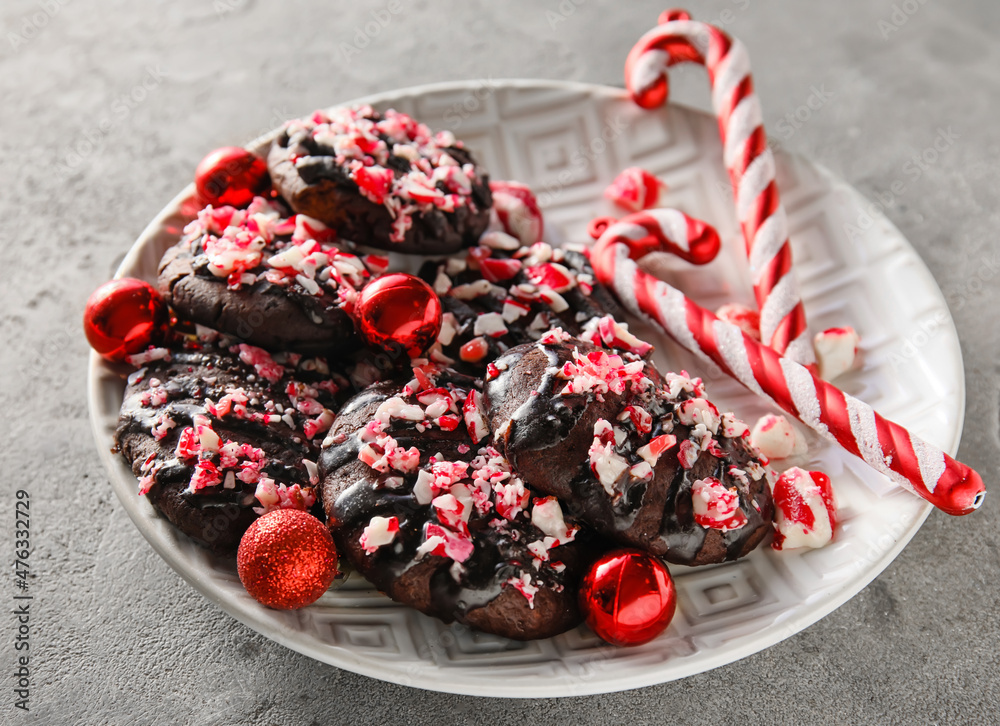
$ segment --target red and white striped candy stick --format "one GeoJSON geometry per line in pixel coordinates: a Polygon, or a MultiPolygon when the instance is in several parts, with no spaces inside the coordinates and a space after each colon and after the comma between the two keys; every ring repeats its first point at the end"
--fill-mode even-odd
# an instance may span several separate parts
{"type": "Polygon", "coordinates": [[[693,264],[700,265],[708,263],[716,257],[721,247],[721,241],[716,230],[710,225],[674,209],[658,208],[631,214],[620,220],[604,217],[593,220],[589,227],[589,232],[594,239],[606,237],[627,245],[631,251],[633,260],[651,252],[660,251],[671,253],[693,264]]]}
{"type": "Polygon", "coordinates": [[[643,35],[628,55],[625,66],[626,85],[635,102],[643,108],[655,108],[666,102],[669,90],[667,68],[680,62],[697,62],[707,67],[712,88],[713,105],[717,115],[724,149],[724,161],[735,191],[736,210],[746,244],[754,292],[760,311],[761,340],[783,355],[802,363],[811,363],[814,358],[801,299],[793,274],[786,215],[776,186],[774,158],[767,144],[760,104],[755,94],[746,47],[721,30],[704,22],[692,21],[685,11],[671,10],[661,14],[659,26],[643,35]]]}
{"type": "Polygon", "coordinates": [[[770,400],[825,437],[836,442],[880,472],[949,514],[964,515],[980,507],[986,492],[979,474],[875,412],[870,406],[813,375],[808,368],[745,335],[737,326],[722,321],[686,297],[682,292],[638,268],[629,246],[610,234],[611,227],[591,250],[591,262],[599,281],[614,290],[621,302],[634,313],[656,323],[681,345],[702,358],[710,360],[749,389],[770,400]]]}

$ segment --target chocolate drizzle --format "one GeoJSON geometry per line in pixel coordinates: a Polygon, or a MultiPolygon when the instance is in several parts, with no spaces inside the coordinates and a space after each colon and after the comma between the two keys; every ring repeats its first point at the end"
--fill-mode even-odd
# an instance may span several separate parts
{"type": "MultiPolygon", "coordinates": [[[[580,335],[587,324],[606,316],[622,317],[620,307],[605,287],[593,281],[594,273],[585,254],[572,250],[548,248],[559,264],[565,267],[574,282],[573,288],[562,292],[560,296],[566,305],[564,309],[543,299],[530,300],[516,291],[519,286],[532,285],[523,268],[509,278],[492,283],[488,289],[468,299],[458,297],[455,289],[486,282],[478,263],[465,260],[428,261],[420,269],[419,276],[433,287],[446,278],[451,289],[444,291],[438,288],[444,313],[453,315],[455,320],[454,336],[437,347],[441,355],[436,360],[446,363],[458,371],[472,375],[482,375],[488,365],[511,348],[538,340],[541,335],[557,325],[572,335],[580,335]],[[499,335],[481,335],[476,332],[476,321],[481,315],[491,313],[502,315],[509,300],[526,306],[526,312],[515,318],[505,318],[505,332],[499,335]],[[470,359],[462,353],[462,347],[478,336],[486,343],[486,354],[480,359],[470,359]],[[586,280],[585,284],[576,284],[578,279],[586,280]]],[[[529,260],[538,253],[527,246],[508,251],[479,247],[480,253],[489,255],[491,260],[514,261],[529,260]]]]}
{"type": "Polygon", "coordinates": [[[682,423],[677,412],[684,402],[700,397],[693,390],[679,390],[670,396],[667,383],[647,362],[644,371],[649,380],[645,391],[634,385],[619,394],[605,391],[600,400],[594,393],[561,395],[567,382],[562,365],[598,349],[577,340],[545,345],[539,344],[516,347],[495,362],[500,374],[487,382],[484,389],[489,423],[497,433],[497,445],[529,484],[566,502],[568,511],[603,535],[625,544],[645,549],[682,565],[704,564],[739,558],[754,548],[768,531],[773,507],[766,472],[743,436],[729,438],[720,433],[711,439],[711,451],[699,449],[689,469],[680,464],[680,444],[665,450],[653,468],[651,477],[618,476],[612,497],[592,468],[588,451],[595,437],[595,425],[603,418],[621,433],[613,451],[631,465],[642,462],[637,450],[662,434],[675,435],[677,442],[704,441],[709,432],[682,423]],[[705,527],[695,521],[691,490],[693,482],[711,476],[738,492],[739,507],[748,521],[741,528],[729,529],[705,527]],[[650,431],[639,433],[633,420],[622,412],[629,406],[639,406],[651,416],[650,431]],[[740,476],[732,474],[733,468],[753,472],[740,476]]]}
{"type": "Polygon", "coordinates": [[[487,176],[460,142],[432,134],[425,126],[391,110],[384,114],[365,106],[316,112],[312,117],[288,122],[269,149],[267,164],[275,187],[296,212],[308,215],[335,229],[341,238],[359,244],[406,253],[435,254],[450,253],[475,242],[488,226],[492,197],[487,176]],[[434,174],[440,165],[461,168],[469,187],[459,190],[434,174]],[[358,185],[358,168],[376,168],[391,175],[384,189],[379,183],[358,185]],[[407,179],[421,188],[425,182],[450,199],[450,203],[437,206],[425,198],[428,194],[411,190],[407,179]]]}
{"type": "Polygon", "coordinates": [[[289,384],[322,384],[326,387],[316,390],[318,403],[334,412],[342,395],[323,365],[317,370],[300,356],[276,357],[285,364],[280,380],[271,384],[227,346],[199,345],[170,351],[170,359],[153,361],[129,377],[114,442],[139,479],[150,478],[149,500],[176,526],[199,543],[215,551],[232,551],[251,522],[259,515],[253,509],[262,505],[255,497],[257,484],[232,477],[228,489],[223,482],[191,492],[189,485],[195,472],[195,460],[180,458],[177,451],[182,430],[193,425],[196,417],[207,419],[220,438],[251,446],[264,453],[260,474],[288,486],[313,487],[304,459],[315,461],[321,436],[310,441],[302,427],[311,416],[299,413],[286,391],[289,384]],[[217,417],[210,414],[208,401],[216,404],[234,389],[243,389],[247,395],[245,418],[230,413],[217,417]],[[278,412],[279,406],[296,426],[291,428],[286,417],[267,423],[258,417],[278,412]],[[154,429],[168,419],[171,425],[154,434],[154,429]]]}
{"type": "Polygon", "coordinates": [[[203,209],[185,229],[185,236],[165,253],[158,268],[158,287],[167,302],[185,319],[234,336],[267,349],[313,355],[354,349],[361,345],[349,314],[350,302],[369,274],[362,261],[329,241],[329,231],[298,228],[281,201],[257,197],[250,210],[203,209]],[[271,266],[268,261],[281,253],[303,249],[301,257],[320,251],[320,261],[300,268],[271,266]],[[246,260],[239,260],[229,275],[211,267],[217,262],[227,263],[227,255],[240,256],[239,245],[245,245],[250,238],[260,241],[259,257],[248,251],[246,260]],[[324,240],[321,244],[310,240],[314,235],[324,240]],[[229,245],[237,251],[215,249],[229,245]],[[227,221],[224,212],[233,212],[227,221]]]}
{"type": "MultiPolygon", "coordinates": [[[[547,536],[529,519],[533,502],[526,498],[523,509],[509,518],[499,515],[495,493],[485,511],[474,506],[467,523],[472,552],[460,562],[438,554],[421,554],[418,550],[427,540],[427,525],[445,525],[431,504],[421,504],[414,487],[420,469],[428,468],[431,460],[469,463],[469,475],[459,483],[472,488],[473,461],[487,453],[486,440],[475,445],[464,425],[450,432],[431,426],[419,432],[415,422],[392,419],[386,431],[401,448],[416,447],[420,453],[419,470],[403,474],[396,471],[381,474],[358,459],[365,427],[373,420],[380,405],[397,396],[412,405],[417,400],[398,383],[380,383],[349,401],[330,433],[320,459],[324,505],[339,551],[375,585],[395,599],[449,622],[455,619],[480,629],[519,639],[546,637],[570,628],[580,620],[576,605],[576,587],[583,565],[587,536],[578,531],[576,540],[548,550],[549,561],[537,561],[528,544],[541,542],[547,536]],[[397,517],[399,529],[392,542],[367,553],[361,544],[361,536],[374,517],[397,517]],[[531,586],[539,588],[530,601],[509,582],[528,574],[531,586]],[[390,488],[385,480],[391,475],[403,477],[402,487],[390,488]],[[565,565],[560,572],[553,563],[565,565]]],[[[449,372],[440,372],[433,385],[444,386],[462,397],[480,386],[477,380],[449,372]]]]}

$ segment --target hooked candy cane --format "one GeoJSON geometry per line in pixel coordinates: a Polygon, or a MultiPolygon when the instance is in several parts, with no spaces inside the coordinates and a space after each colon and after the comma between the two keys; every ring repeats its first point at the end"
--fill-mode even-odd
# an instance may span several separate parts
{"type": "Polygon", "coordinates": [[[616,293],[620,301],[634,313],[655,323],[686,349],[715,364],[752,391],[774,402],[824,437],[837,443],[894,481],[951,515],[964,515],[981,507],[986,489],[979,474],[876,412],[870,406],[820,379],[806,367],[745,335],[738,327],[723,321],[688,298],[679,290],[641,270],[632,258],[635,252],[612,231],[613,225],[601,236],[589,254],[597,279],[616,293]]]}
{"type": "Polygon", "coordinates": [[[626,244],[631,249],[633,260],[654,251],[669,252],[693,264],[700,265],[708,263],[716,257],[721,247],[721,240],[714,227],[675,209],[659,208],[630,214],[620,220],[609,217],[603,217],[593,220],[589,226],[589,233],[595,239],[607,237],[626,244]]]}
{"type": "Polygon", "coordinates": [[[712,98],[723,143],[725,164],[735,191],[736,210],[746,244],[754,292],[760,312],[761,337],[764,343],[786,357],[807,364],[814,360],[802,302],[792,271],[792,259],[785,212],[780,200],[775,180],[775,164],[765,133],[761,108],[753,87],[748,56],[745,46],[718,28],[703,22],[693,21],[684,10],[668,10],[660,16],[659,25],[642,36],[629,53],[625,66],[626,85],[635,102],[643,108],[655,108],[666,102],[669,90],[667,68],[679,62],[696,62],[707,66],[712,89],[712,98]]]}

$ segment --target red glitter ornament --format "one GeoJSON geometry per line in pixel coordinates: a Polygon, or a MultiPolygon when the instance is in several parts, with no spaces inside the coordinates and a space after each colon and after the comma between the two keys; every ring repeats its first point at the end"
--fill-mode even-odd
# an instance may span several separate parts
{"type": "Polygon", "coordinates": [[[167,306],[157,291],[146,282],[132,278],[122,278],[105,283],[95,290],[87,300],[83,321],[85,334],[91,347],[105,358],[114,361],[122,361],[129,355],[141,353],[152,343],[161,341],[165,336],[169,321],[167,306]]]}
{"type": "Polygon", "coordinates": [[[210,152],[198,165],[195,172],[195,183],[199,202],[203,205],[244,207],[250,203],[255,196],[266,193],[271,186],[266,161],[243,147],[223,147],[210,152]]]}
{"type": "Polygon", "coordinates": [[[637,645],[648,642],[663,632],[673,617],[676,605],[676,591],[671,577],[665,565],[657,558],[647,553],[636,550],[617,550],[603,556],[594,563],[582,581],[579,593],[580,606],[589,627],[604,640],[615,645],[637,645]]]}
{"type": "Polygon", "coordinates": [[[385,349],[391,353],[405,350],[411,358],[420,356],[434,343],[440,333],[442,321],[442,310],[440,299],[429,285],[415,276],[403,273],[391,273],[374,279],[360,293],[355,310],[355,315],[358,332],[368,345],[385,349]]]}
{"type": "Polygon", "coordinates": [[[281,610],[297,609],[313,603],[327,590],[337,573],[337,554],[330,532],[316,517],[302,510],[290,509],[279,509],[264,515],[254,522],[242,537],[237,554],[237,568],[240,579],[249,594],[265,606],[281,610]]]}

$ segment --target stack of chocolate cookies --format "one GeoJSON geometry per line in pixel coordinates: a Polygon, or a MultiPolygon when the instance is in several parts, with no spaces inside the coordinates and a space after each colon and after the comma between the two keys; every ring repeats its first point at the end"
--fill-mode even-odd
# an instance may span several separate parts
{"type": "Polygon", "coordinates": [[[768,463],[751,448],[746,425],[706,400],[701,380],[683,373],[659,373],[647,360],[651,347],[631,334],[613,297],[595,281],[585,251],[552,247],[544,241],[541,216],[524,186],[511,183],[492,184],[466,147],[448,132],[434,133],[404,114],[363,107],[337,108],[286,124],[266,155],[274,191],[241,209],[205,206],[161,261],[159,288],[179,320],[170,346],[134,359],[115,442],[140,481],[140,493],[185,534],[217,552],[233,551],[253,519],[276,508],[308,509],[327,522],[341,555],[384,593],[433,616],[516,639],[546,638],[578,625],[577,586],[588,565],[606,549],[628,545],[688,566],[725,561],[747,554],[769,532],[772,509],[768,463]],[[384,251],[420,256],[419,275],[441,298],[441,332],[419,359],[396,354],[372,376],[371,351],[354,328],[360,290],[391,265],[384,251]]]}

